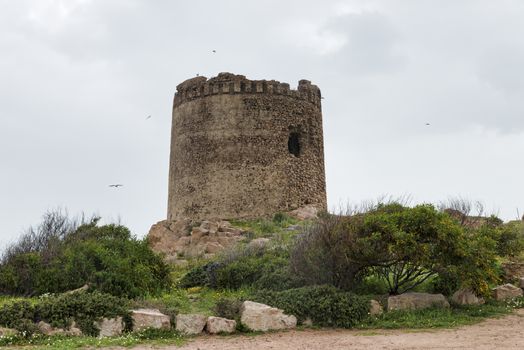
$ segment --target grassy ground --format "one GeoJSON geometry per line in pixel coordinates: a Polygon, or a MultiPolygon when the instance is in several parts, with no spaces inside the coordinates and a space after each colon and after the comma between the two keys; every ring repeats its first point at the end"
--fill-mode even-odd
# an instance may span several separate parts
{"type": "Polygon", "coordinates": [[[483,305],[455,307],[447,309],[439,309],[435,308],[415,311],[401,311],[387,312],[376,318],[371,318],[356,327],[360,329],[425,329],[450,328],[477,323],[487,318],[500,317],[510,313],[516,308],[524,307],[524,299],[521,298],[514,301],[506,303],[502,302],[489,302],[483,305]]]}
{"type": "Polygon", "coordinates": [[[127,334],[118,337],[98,338],[84,336],[80,337],[48,336],[38,335],[28,338],[16,337],[0,337],[0,346],[6,349],[19,349],[21,347],[33,350],[64,350],[84,348],[98,348],[114,346],[118,346],[129,347],[141,344],[160,345],[175,345],[180,346],[185,342],[185,338],[175,331],[145,331],[147,332],[127,334]]]}

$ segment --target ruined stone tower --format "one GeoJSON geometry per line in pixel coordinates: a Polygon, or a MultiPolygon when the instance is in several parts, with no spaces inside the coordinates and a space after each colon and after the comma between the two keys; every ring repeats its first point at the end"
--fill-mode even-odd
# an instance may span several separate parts
{"type": "Polygon", "coordinates": [[[321,209],[326,209],[326,200],[321,103],[320,89],[306,80],[300,80],[297,91],[290,89],[289,84],[263,80],[248,80],[244,76],[221,72],[216,78],[197,77],[187,80],[177,86],[173,107],[169,183],[168,220],[216,218],[228,219],[264,216],[292,210],[311,203],[321,209]]]}

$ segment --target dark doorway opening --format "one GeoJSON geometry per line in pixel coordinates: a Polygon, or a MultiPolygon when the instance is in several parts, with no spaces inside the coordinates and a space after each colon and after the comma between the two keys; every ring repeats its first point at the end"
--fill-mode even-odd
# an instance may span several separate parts
{"type": "Polygon", "coordinates": [[[299,157],[301,148],[300,141],[300,134],[297,132],[291,132],[289,136],[288,143],[288,149],[290,153],[297,157],[299,157]]]}

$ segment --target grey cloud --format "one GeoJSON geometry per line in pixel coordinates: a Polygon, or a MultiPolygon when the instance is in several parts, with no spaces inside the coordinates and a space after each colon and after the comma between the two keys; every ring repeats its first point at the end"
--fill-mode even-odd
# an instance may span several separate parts
{"type": "Polygon", "coordinates": [[[522,39],[524,7],[520,1],[356,1],[279,1],[249,2],[236,0],[195,2],[128,0],[101,1],[31,0],[0,0],[0,158],[3,164],[0,173],[0,246],[15,238],[22,228],[36,222],[46,209],[64,205],[72,212],[97,212],[107,218],[119,217],[139,235],[145,234],[152,223],[165,217],[171,105],[176,84],[196,74],[211,76],[226,70],[254,78],[276,79],[295,85],[300,78],[310,79],[322,89],[329,203],[333,206],[346,199],[357,201],[385,194],[409,194],[421,201],[435,201],[450,195],[463,195],[483,199],[506,219],[512,218],[517,205],[524,211],[521,181],[524,124],[522,94],[524,43],[522,39]],[[106,185],[121,181],[125,186],[113,192],[106,185]]]}

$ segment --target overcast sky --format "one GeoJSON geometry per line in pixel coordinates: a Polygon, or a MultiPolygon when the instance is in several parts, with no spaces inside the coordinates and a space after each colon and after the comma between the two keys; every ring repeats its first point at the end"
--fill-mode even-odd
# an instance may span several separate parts
{"type": "Polygon", "coordinates": [[[98,213],[108,221],[119,219],[140,237],[147,233],[150,225],[166,217],[169,146],[172,99],[177,84],[198,74],[210,77],[224,71],[245,75],[251,79],[275,79],[296,86],[299,79],[309,79],[322,89],[328,201],[332,208],[348,201],[357,202],[386,194],[396,196],[410,195],[414,202],[438,202],[454,195],[483,201],[487,209],[508,221],[524,211],[524,0],[464,0],[302,1],[266,0],[262,1],[74,0],[0,0],[0,247],[13,240],[28,226],[38,223],[43,213],[50,208],[65,207],[72,213],[98,213]],[[125,186],[114,190],[107,185],[120,182],[125,186]]]}

